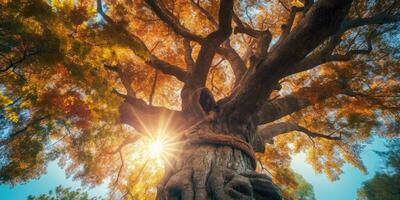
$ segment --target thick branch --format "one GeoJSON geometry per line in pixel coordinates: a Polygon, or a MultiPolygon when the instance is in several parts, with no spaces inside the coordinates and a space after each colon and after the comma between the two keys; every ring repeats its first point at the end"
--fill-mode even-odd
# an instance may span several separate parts
{"type": "Polygon", "coordinates": [[[192,70],[193,67],[195,63],[192,56],[192,48],[190,44],[190,41],[186,39],[184,39],[183,42],[185,52],[184,56],[185,62],[187,66],[187,70],[189,71],[192,70]]]}
{"type": "Polygon", "coordinates": [[[204,86],[206,82],[207,76],[214,56],[218,47],[230,36],[232,31],[231,24],[232,18],[233,0],[222,0],[220,4],[219,15],[219,28],[215,31],[210,34],[206,37],[204,42],[201,47],[195,64],[191,71],[189,71],[188,77],[181,94],[182,98],[183,109],[185,112],[188,108],[191,101],[191,97],[194,91],[204,86]]]}
{"type": "Polygon", "coordinates": [[[311,87],[306,87],[299,90],[291,94],[273,101],[265,103],[257,113],[259,124],[263,124],[267,123],[272,122],[285,116],[298,111],[305,108],[309,106],[323,101],[328,98],[335,96],[341,93],[343,89],[343,85],[339,81],[334,80],[326,83],[322,85],[311,87]]]}
{"type": "Polygon", "coordinates": [[[231,46],[226,46],[228,47],[221,47],[217,49],[217,53],[223,56],[230,64],[232,69],[235,76],[235,85],[237,85],[237,84],[241,78],[245,73],[247,69],[245,63],[240,56],[231,46]]]}
{"type": "Polygon", "coordinates": [[[189,126],[190,126],[191,120],[187,118],[185,118],[181,112],[177,111],[170,110],[164,107],[152,106],[148,104],[144,101],[140,99],[129,96],[124,96],[125,100],[121,105],[119,109],[120,115],[120,122],[131,126],[135,128],[138,132],[148,134],[155,134],[159,129],[161,125],[168,127],[168,130],[175,133],[180,131],[189,126]],[[167,121],[170,124],[161,124],[167,121]]]}
{"type": "Polygon", "coordinates": [[[193,70],[190,72],[189,76],[194,78],[191,84],[192,84],[197,88],[204,86],[207,77],[208,71],[214,56],[217,47],[229,37],[232,31],[231,25],[233,2],[233,0],[222,0],[220,4],[219,17],[219,29],[216,31],[210,34],[205,38],[205,42],[203,43],[201,48],[193,70]]]}
{"type": "Polygon", "coordinates": [[[332,37],[325,47],[320,50],[320,51],[305,58],[295,67],[291,68],[288,72],[289,74],[293,74],[308,70],[323,64],[330,62],[351,61],[356,55],[368,55],[372,50],[372,39],[377,36],[383,32],[377,33],[376,31],[372,31],[366,38],[366,43],[367,48],[363,49],[354,49],[349,51],[344,54],[332,54],[332,53],[336,47],[341,41],[339,33],[332,37]]]}
{"type": "Polygon", "coordinates": [[[121,67],[112,67],[106,64],[105,67],[117,73],[127,91],[127,96],[119,93],[117,94],[126,100],[119,106],[120,122],[131,126],[135,128],[138,132],[150,134],[155,133],[159,127],[160,123],[166,119],[171,119],[168,125],[168,129],[175,131],[181,130],[185,126],[189,126],[189,120],[183,120],[184,118],[180,112],[167,109],[162,107],[158,107],[147,104],[144,100],[137,98],[134,91],[131,86],[132,81],[128,75],[122,71],[121,67]]]}
{"type": "Polygon", "coordinates": [[[330,62],[334,62],[349,61],[353,58],[358,55],[365,55],[369,54],[372,50],[372,46],[369,46],[368,49],[351,50],[349,51],[345,54],[340,54],[324,55],[323,53],[319,53],[315,55],[312,55],[308,57],[303,60],[295,67],[294,67],[290,70],[290,74],[293,74],[305,71],[319,66],[330,62]]]}
{"type": "Polygon", "coordinates": [[[297,7],[293,6],[291,10],[288,18],[286,24],[282,25],[281,30],[282,28],[282,33],[278,42],[283,41],[289,34],[291,29],[292,29],[294,21],[296,17],[296,14],[304,9],[304,8],[297,7]]]}
{"type": "Polygon", "coordinates": [[[314,3],[314,0],[302,0],[303,4],[304,4],[304,8],[303,12],[306,13],[311,7],[314,3]]]}
{"type": "Polygon", "coordinates": [[[149,60],[145,62],[154,68],[158,70],[159,70],[165,74],[174,76],[175,77],[179,80],[183,82],[187,80],[186,79],[187,72],[177,66],[173,65],[161,60],[155,56],[153,55],[151,55],[149,60]]]}
{"type": "Polygon", "coordinates": [[[320,0],[315,3],[303,19],[293,30],[274,50],[270,52],[268,57],[259,65],[253,69],[239,87],[235,89],[229,100],[223,107],[223,116],[236,118],[236,120],[244,120],[256,112],[271,93],[274,87],[280,79],[288,75],[290,69],[294,66],[330,36],[335,34],[339,29],[343,20],[347,13],[351,4],[350,0],[320,0]]]}
{"type": "Polygon", "coordinates": [[[241,33],[243,33],[255,38],[261,37],[262,31],[255,30],[252,28],[247,24],[241,21],[239,17],[235,14],[233,15],[233,19],[236,24],[236,26],[234,30],[234,34],[241,33]]]}
{"type": "MultiPolygon", "coordinates": [[[[228,42],[225,42],[228,44],[223,48],[221,47],[217,49],[217,53],[223,56],[230,64],[235,76],[235,84],[233,85],[238,85],[239,81],[247,69],[246,68],[245,62],[241,59],[240,55],[232,48],[228,42]]],[[[218,24],[212,15],[206,10],[202,7],[201,7],[199,2],[195,2],[194,0],[191,0],[191,2],[194,6],[195,7],[200,10],[200,12],[204,14],[211,23],[217,28],[218,24]]]]}
{"type": "Polygon", "coordinates": [[[266,58],[270,44],[272,40],[272,35],[270,31],[268,30],[265,31],[264,30],[258,39],[257,48],[255,54],[258,58],[266,58]]]}
{"type": "Polygon", "coordinates": [[[133,80],[130,77],[130,76],[123,72],[123,70],[118,66],[113,66],[106,64],[104,64],[104,67],[108,69],[117,73],[119,78],[120,78],[121,82],[126,90],[128,96],[135,97],[136,95],[136,94],[133,89],[131,85],[133,80]]]}

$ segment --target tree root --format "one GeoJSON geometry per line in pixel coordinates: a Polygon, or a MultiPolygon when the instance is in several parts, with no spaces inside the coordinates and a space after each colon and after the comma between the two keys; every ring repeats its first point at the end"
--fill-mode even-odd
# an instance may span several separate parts
{"type": "Polygon", "coordinates": [[[165,185],[163,194],[157,199],[170,200],[187,200],[191,199],[200,200],[208,199],[213,200],[281,200],[281,196],[278,188],[273,183],[270,177],[264,174],[260,174],[255,172],[238,173],[237,171],[231,169],[223,168],[216,166],[212,166],[210,172],[202,174],[204,182],[197,179],[199,178],[193,178],[195,173],[192,169],[186,169],[178,172],[171,176],[165,185]]]}

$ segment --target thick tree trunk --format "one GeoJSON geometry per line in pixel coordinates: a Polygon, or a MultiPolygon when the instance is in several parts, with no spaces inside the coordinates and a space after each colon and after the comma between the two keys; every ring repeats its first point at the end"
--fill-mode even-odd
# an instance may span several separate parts
{"type": "MultiPolygon", "coordinates": [[[[270,200],[281,199],[278,190],[273,184],[269,176],[255,172],[255,163],[247,153],[231,145],[225,145],[213,143],[201,142],[203,143],[190,143],[186,144],[179,155],[176,155],[176,161],[166,174],[158,189],[157,200],[185,200],[189,199],[202,200],[209,200],[213,199],[220,200],[230,199],[257,200],[265,199],[270,200]]],[[[221,131],[215,131],[207,126],[193,128],[188,136],[189,140],[192,134],[221,134],[221,131]]]]}

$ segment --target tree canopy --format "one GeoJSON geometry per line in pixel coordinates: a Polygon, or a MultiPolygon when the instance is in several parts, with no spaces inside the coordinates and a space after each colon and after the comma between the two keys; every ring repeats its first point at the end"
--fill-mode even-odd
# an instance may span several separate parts
{"type": "Polygon", "coordinates": [[[342,172],[343,164],[348,163],[366,173],[360,154],[364,145],[375,135],[389,138],[398,137],[400,113],[400,28],[400,2],[396,0],[356,0],[352,1],[312,0],[250,0],[246,1],[212,0],[80,0],[0,0],[0,183],[14,185],[38,178],[45,173],[48,162],[58,161],[68,175],[88,186],[95,186],[108,181],[111,197],[133,199],[155,198],[155,186],[161,179],[170,154],[175,154],[182,140],[179,133],[213,111],[221,118],[236,124],[246,124],[245,129],[257,131],[253,146],[257,153],[258,171],[270,174],[275,182],[289,193],[302,185],[290,168],[291,156],[300,152],[306,153],[308,162],[317,173],[324,173],[332,180],[337,180],[342,172]],[[152,144],[158,140],[171,151],[160,156],[149,153],[154,150],[152,144]]]}

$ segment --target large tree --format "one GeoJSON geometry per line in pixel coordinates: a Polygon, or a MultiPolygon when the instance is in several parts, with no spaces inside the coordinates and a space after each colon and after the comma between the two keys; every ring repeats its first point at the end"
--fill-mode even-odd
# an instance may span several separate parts
{"type": "Polygon", "coordinates": [[[333,180],[339,177],[343,164],[347,162],[365,171],[359,156],[363,144],[375,134],[390,137],[396,136],[399,129],[399,55],[399,40],[400,2],[396,0],[306,0],[300,1],[278,0],[219,1],[213,0],[82,0],[0,0],[0,75],[1,157],[0,183],[15,184],[38,177],[45,172],[48,161],[58,160],[68,174],[88,185],[97,185],[108,179],[112,197],[132,199],[145,198],[174,199],[279,199],[287,194],[284,189],[280,191],[274,184],[287,188],[296,188],[298,184],[289,166],[291,155],[305,151],[308,161],[318,173],[324,173],[333,180]]]}

